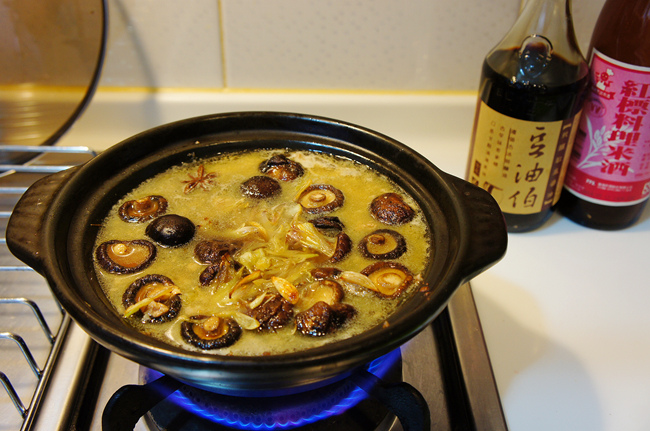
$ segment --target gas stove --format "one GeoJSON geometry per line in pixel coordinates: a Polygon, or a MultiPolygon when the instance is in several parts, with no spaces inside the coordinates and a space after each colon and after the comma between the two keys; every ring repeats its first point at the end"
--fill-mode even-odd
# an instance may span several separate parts
{"type": "MultiPolygon", "coordinates": [[[[0,307],[4,307],[0,319],[1,345],[0,375],[7,394],[0,406],[5,421],[0,430],[74,429],[107,430],[272,430],[375,430],[379,431],[420,430],[503,430],[507,429],[470,285],[462,285],[436,320],[417,336],[397,350],[324,387],[288,396],[251,398],[226,396],[202,391],[118,356],[95,343],[73,322],[50,295],[44,278],[15,262],[5,247],[0,254],[4,276],[0,283],[0,307]]],[[[27,186],[41,176],[81,163],[94,155],[86,149],[49,147],[26,165],[4,167],[0,185],[3,225],[17,199],[27,186]]]]}

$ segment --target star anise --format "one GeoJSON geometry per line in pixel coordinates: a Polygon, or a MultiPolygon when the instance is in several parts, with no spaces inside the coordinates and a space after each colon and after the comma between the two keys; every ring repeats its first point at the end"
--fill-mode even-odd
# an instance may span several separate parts
{"type": "Polygon", "coordinates": [[[217,177],[217,173],[206,173],[203,165],[200,165],[197,170],[197,175],[188,174],[190,180],[181,181],[186,184],[183,190],[184,193],[187,194],[194,190],[196,187],[200,187],[204,190],[209,190],[214,183],[214,179],[217,177]]]}

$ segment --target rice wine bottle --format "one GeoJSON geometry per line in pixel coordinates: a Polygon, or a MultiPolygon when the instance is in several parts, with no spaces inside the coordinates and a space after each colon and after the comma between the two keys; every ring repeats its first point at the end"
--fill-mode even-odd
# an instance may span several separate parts
{"type": "Polygon", "coordinates": [[[487,55],[483,62],[478,101],[466,176],[469,181],[489,191],[499,204],[505,216],[509,232],[525,232],[541,226],[550,216],[553,208],[559,198],[571,148],[575,137],[588,77],[588,66],[577,44],[572,21],[570,0],[528,0],[518,19],[503,39],[487,55]]]}
{"type": "Polygon", "coordinates": [[[607,0],[604,5],[596,24],[592,37],[589,54],[591,83],[567,173],[565,187],[558,206],[560,212],[576,222],[592,228],[612,230],[625,228],[637,221],[650,195],[650,0],[607,0]]]}

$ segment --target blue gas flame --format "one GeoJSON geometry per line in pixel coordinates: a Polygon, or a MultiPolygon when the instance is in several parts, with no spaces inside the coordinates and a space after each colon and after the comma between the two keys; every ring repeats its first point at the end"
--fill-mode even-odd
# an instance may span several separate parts
{"type": "MultiPolygon", "coordinates": [[[[271,399],[261,398],[241,402],[241,398],[222,396],[229,401],[222,405],[218,402],[213,404],[196,403],[186,391],[177,391],[172,394],[169,399],[188,411],[212,422],[235,429],[246,430],[288,430],[319,421],[332,416],[340,414],[367,398],[367,393],[353,383],[349,382],[343,384],[331,393],[326,394],[324,398],[319,397],[293,405],[290,401],[288,406],[282,403],[283,397],[271,399]],[[249,410],[248,405],[253,405],[257,408],[249,410]],[[233,398],[237,400],[236,404],[230,404],[233,398]],[[268,403],[269,407],[264,406],[268,403]]],[[[367,368],[369,372],[380,378],[384,377],[393,364],[399,359],[400,355],[399,349],[372,361],[367,368]]],[[[310,398],[298,395],[299,399],[310,398]]]]}

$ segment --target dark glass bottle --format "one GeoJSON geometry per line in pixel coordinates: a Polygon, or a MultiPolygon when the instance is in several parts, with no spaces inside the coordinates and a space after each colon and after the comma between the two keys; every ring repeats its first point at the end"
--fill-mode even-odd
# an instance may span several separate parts
{"type": "Polygon", "coordinates": [[[576,42],[570,10],[570,0],[530,0],[511,29],[500,43],[488,53],[483,64],[479,90],[479,98],[467,170],[467,179],[490,192],[498,202],[505,216],[509,232],[522,232],[532,230],[540,226],[550,217],[553,206],[558,200],[571,146],[573,142],[588,76],[588,68],[576,42]]]}
{"type": "Polygon", "coordinates": [[[628,227],[638,220],[650,194],[650,0],[608,0],[604,5],[593,32],[589,53],[591,68],[591,84],[567,174],[567,182],[558,204],[559,211],[573,221],[592,228],[614,230],[628,227]]]}

